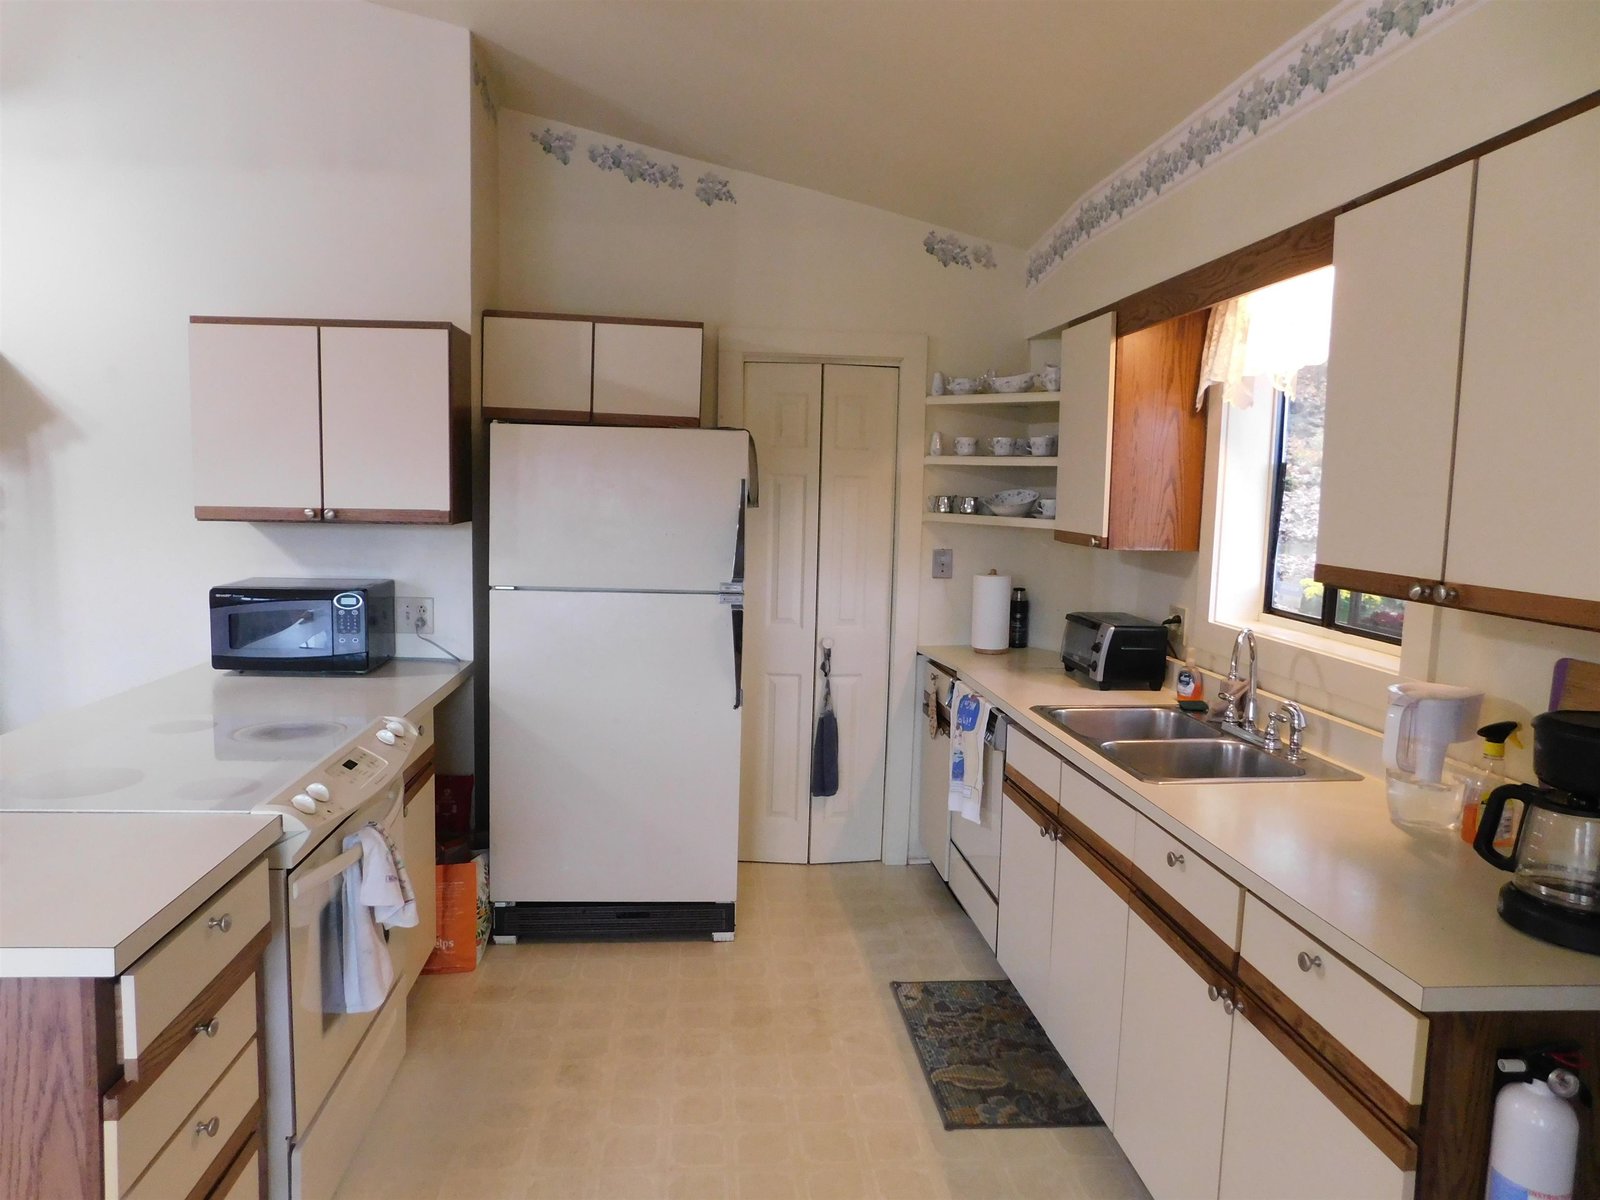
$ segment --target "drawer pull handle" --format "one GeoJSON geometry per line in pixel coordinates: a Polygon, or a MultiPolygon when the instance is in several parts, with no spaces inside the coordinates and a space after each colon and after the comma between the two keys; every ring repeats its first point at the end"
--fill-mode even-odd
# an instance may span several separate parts
{"type": "Polygon", "coordinates": [[[1047,837],[1050,835],[1050,831],[1047,827],[1041,826],[1039,828],[1039,835],[1042,837],[1047,837]]]}
{"type": "Polygon", "coordinates": [[[220,1021],[216,1016],[207,1022],[195,1025],[194,1030],[195,1035],[203,1035],[209,1038],[214,1038],[220,1030],[220,1021]]]}
{"type": "Polygon", "coordinates": [[[232,927],[232,922],[230,914],[225,913],[218,917],[212,917],[208,919],[207,924],[209,928],[213,928],[224,934],[228,933],[232,927]]]}
{"type": "Polygon", "coordinates": [[[1221,998],[1223,993],[1217,985],[1210,985],[1207,990],[1208,999],[1212,1002],[1214,1002],[1221,998]]]}
{"type": "Polygon", "coordinates": [[[208,1120],[195,1123],[195,1133],[215,1138],[220,1128],[219,1117],[214,1116],[208,1120]]]}
{"type": "Polygon", "coordinates": [[[1309,972],[1316,968],[1322,968],[1323,960],[1321,956],[1302,951],[1297,955],[1297,964],[1302,972],[1309,972]]]}
{"type": "Polygon", "coordinates": [[[1185,858],[1183,854],[1170,851],[1166,855],[1166,862],[1169,867],[1177,867],[1185,864],[1185,858]]]}
{"type": "Polygon", "coordinates": [[[1226,997],[1223,1001],[1223,1009],[1226,1015],[1230,1016],[1244,1013],[1244,1006],[1242,1002],[1226,997]]]}

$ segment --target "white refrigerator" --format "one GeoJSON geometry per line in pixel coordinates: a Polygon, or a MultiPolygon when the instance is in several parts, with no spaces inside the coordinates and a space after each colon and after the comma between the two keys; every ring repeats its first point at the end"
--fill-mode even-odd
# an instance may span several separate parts
{"type": "Polygon", "coordinates": [[[488,724],[490,877],[495,939],[696,936],[732,938],[736,895],[742,702],[741,683],[744,507],[757,499],[752,442],[745,431],[536,425],[493,422],[490,427],[488,724]]]}

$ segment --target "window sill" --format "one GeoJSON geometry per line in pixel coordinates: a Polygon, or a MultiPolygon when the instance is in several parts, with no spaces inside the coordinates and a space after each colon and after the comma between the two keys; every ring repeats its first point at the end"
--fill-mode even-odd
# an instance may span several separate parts
{"type": "Polygon", "coordinates": [[[1247,623],[1259,639],[1282,643],[1290,647],[1378,671],[1399,675],[1402,647],[1355,636],[1336,633],[1270,614],[1262,613],[1256,615],[1247,623]]]}

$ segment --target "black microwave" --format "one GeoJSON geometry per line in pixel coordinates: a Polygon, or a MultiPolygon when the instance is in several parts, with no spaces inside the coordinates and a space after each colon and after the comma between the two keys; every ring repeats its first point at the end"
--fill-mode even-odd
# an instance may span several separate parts
{"type": "Polygon", "coordinates": [[[393,658],[395,643],[395,593],[393,579],[323,579],[251,578],[211,588],[209,596],[212,666],[224,670],[361,674],[375,669],[393,658]]]}

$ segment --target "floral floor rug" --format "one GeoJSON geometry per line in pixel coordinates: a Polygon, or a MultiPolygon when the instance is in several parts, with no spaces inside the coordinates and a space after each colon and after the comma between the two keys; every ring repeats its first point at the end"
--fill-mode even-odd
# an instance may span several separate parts
{"type": "Polygon", "coordinates": [[[894,982],[891,986],[946,1129],[989,1128],[1031,1128],[1103,1124],[1101,1118],[1009,979],[970,981],[894,982]]]}

